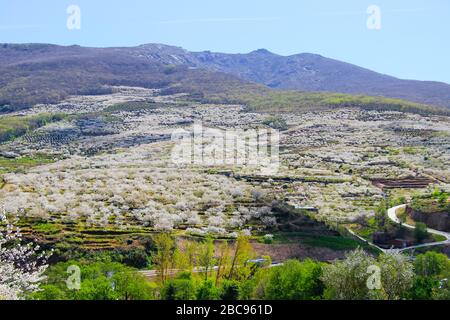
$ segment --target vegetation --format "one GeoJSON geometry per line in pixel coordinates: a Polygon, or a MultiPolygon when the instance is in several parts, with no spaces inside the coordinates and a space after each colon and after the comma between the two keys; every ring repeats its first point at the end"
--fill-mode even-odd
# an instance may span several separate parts
{"type": "Polygon", "coordinates": [[[430,251],[424,254],[418,255],[414,262],[414,266],[416,275],[413,285],[408,296],[411,299],[425,300],[436,299],[449,299],[450,295],[450,283],[449,279],[450,275],[450,261],[446,255],[441,254],[430,251]]]}
{"type": "Polygon", "coordinates": [[[316,247],[322,247],[329,248],[335,250],[350,250],[355,249],[361,246],[361,242],[354,240],[355,239],[340,236],[336,236],[318,235],[309,233],[301,232],[279,232],[274,235],[273,239],[275,243],[286,243],[299,242],[308,245],[316,247]]]}
{"type": "Polygon", "coordinates": [[[431,194],[419,195],[413,197],[411,204],[411,209],[425,213],[433,213],[446,212],[450,211],[450,203],[449,201],[450,197],[449,193],[443,190],[436,188],[431,194]]]}
{"type": "Polygon", "coordinates": [[[51,163],[55,161],[53,157],[45,154],[36,154],[32,156],[25,156],[14,158],[10,158],[0,157],[0,173],[5,172],[23,172],[25,169],[40,165],[45,164],[51,163]]]}
{"type": "Polygon", "coordinates": [[[426,224],[425,224],[421,222],[417,222],[415,225],[414,234],[415,238],[418,243],[422,243],[423,241],[424,240],[428,238],[429,236],[426,224]]]}
{"type": "Polygon", "coordinates": [[[412,284],[414,274],[412,265],[407,261],[406,257],[399,254],[390,253],[380,255],[377,260],[361,250],[356,250],[348,255],[346,259],[324,267],[322,279],[326,287],[325,297],[332,299],[358,299],[400,299],[408,291],[412,284]]]}
{"type": "MultiPolygon", "coordinates": [[[[240,249],[234,247],[231,252],[226,244],[211,257],[216,265],[215,272],[209,272],[201,266],[203,256],[209,254],[208,241],[196,244],[190,243],[180,251],[184,258],[194,255],[194,266],[183,268],[172,274],[167,274],[164,280],[160,277],[150,280],[132,268],[108,259],[96,260],[85,260],[61,262],[49,268],[46,274],[48,279],[40,285],[42,290],[29,295],[29,299],[126,300],[160,299],[169,300],[217,300],[258,299],[281,300],[358,299],[444,299],[449,296],[448,278],[450,274],[450,262],[445,255],[429,252],[419,255],[413,264],[401,253],[384,253],[376,258],[369,255],[360,249],[350,252],[344,260],[337,260],[331,263],[322,263],[307,259],[303,261],[295,260],[287,260],[282,265],[269,268],[265,265],[252,264],[252,268],[247,268],[245,261],[231,272],[234,259],[247,244],[245,237],[241,237],[240,249]],[[70,289],[67,284],[69,266],[78,266],[81,271],[81,283],[78,289],[70,289]],[[223,248],[230,254],[228,262],[223,261],[223,248]],[[191,251],[197,245],[203,248],[203,252],[191,251]],[[236,271],[243,267],[247,272],[236,271]]],[[[155,264],[156,270],[160,268],[155,264]]]]}
{"type": "Polygon", "coordinates": [[[309,259],[302,262],[295,260],[289,260],[281,266],[273,269],[269,272],[265,283],[263,295],[261,298],[270,299],[297,300],[313,300],[320,299],[323,293],[324,287],[323,283],[321,279],[322,273],[322,265],[309,259]]]}
{"type": "Polygon", "coordinates": [[[118,263],[108,262],[69,261],[64,263],[59,263],[49,268],[47,274],[48,280],[42,285],[41,290],[31,295],[30,299],[47,300],[146,300],[155,298],[155,291],[156,285],[149,282],[145,277],[134,270],[134,269],[118,263]],[[79,289],[66,285],[70,275],[68,271],[70,266],[75,266],[81,269],[80,279],[81,280],[79,289]]]}
{"type": "Polygon", "coordinates": [[[223,101],[238,102],[246,104],[251,111],[260,112],[279,112],[284,113],[325,109],[332,108],[351,108],[356,107],[368,110],[385,110],[416,113],[421,114],[438,114],[447,115],[448,111],[440,108],[399,99],[360,95],[353,95],[337,93],[317,92],[276,91],[272,91],[260,89],[251,91],[235,90],[232,89],[224,95],[220,94],[213,94],[210,98],[214,101],[223,101]]]}
{"type": "Polygon", "coordinates": [[[272,128],[277,130],[284,131],[288,129],[288,126],[286,122],[282,117],[278,116],[272,116],[265,119],[264,119],[262,123],[272,128]]]}
{"type": "Polygon", "coordinates": [[[51,122],[61,121],[65,116],[62,114],[55,114],[43,113],[35,115],[27,116],[0,116],[0,142],[4,142],[16,138],[25,134],[30,131],[43,126],[51,122]]]}
{"type": "Polygon", "coordinates": [[[158,107],[158,106],[159,105],[154,102],[150,101],[131,101],[129,102],[116,104],[108,107],[103,110],[103,112],[110,113],[121,112],[121,111],[125,112],[142,111],[154,109],[158,107]]]}

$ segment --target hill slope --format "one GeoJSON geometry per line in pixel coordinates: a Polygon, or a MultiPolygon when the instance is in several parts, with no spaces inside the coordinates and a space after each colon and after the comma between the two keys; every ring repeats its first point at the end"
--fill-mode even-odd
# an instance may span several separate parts
{"type": "Polygon", "coordinates": [[[321,91],[371,95],[405,99],[421,103],[450,107],[450,85],[439,82],[404,80],[378,73],[347,63],[327,58],[314,54],[304,53],[285,57],[274,54],[264,49],[245,54],[227,54],[203,52],[194,54],[200,64],[213,70],[225,72],[235,75],[243,79],[263,84],[276,89],[286,89],[306,91],[321,91]]]}
{"type": "MultiPolygon", "coordinates": [[[[188,92],[201,99],[223,100],[230,102],[244,102],[249,104],[253,101],[261,101],[259,97],[276,96],[275,102],[279,101],[279,94],[273,93],[271,89],[292,89],[310,92],[336,92],[390,97],[410,100],[423,104],[450,107],[450,86],[444,83],[403,80],[373,72],[353,65],[311,54],[301,54],[288,57],[279,56],[264,50],[259,50],[246,54],[228,54],[205,52],[190,52],[178,47],[156,44],[149,44],[136,47],[110,48],[89,48],[77,46],[61,46],[45,44],[1,44],[0,52],[0,111],[6,111],[29,107],[36,103],[51,103],[59,101],[71,94],[96,94],[109,91],[108,85],[127,85],[154,88],[162,88],[164,92],[188,92]]],[[[312,98],[306,93],[289,93],[289,102],[303,100],[312,98]]],[[[344,101],[348,104],[349,98],[340,95],[338,101],[344,101]]],[[[319,105],[329,105],[329,96],[319,105]]],[[[383,100],[379,105],[390,105],[391,101],[383,100]]],[[[314,103],[319,96],[323,100],[325,94],[313,96],[314,103]]],[[[364,100],[358,99],[354,104],[364,100]]],[[[337,101],[333,95],[332,100],[337,101]]]]}

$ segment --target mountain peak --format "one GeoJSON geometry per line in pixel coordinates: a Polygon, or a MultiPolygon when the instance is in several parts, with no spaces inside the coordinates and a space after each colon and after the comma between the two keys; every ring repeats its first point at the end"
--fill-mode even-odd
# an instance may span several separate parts
{"type": "Polygon", "coordinates": [[[249,53],[251,54],[268,55],[275,55],[275,54],[266,49],[262,48],[260,49],[258,49],[251,52],[249,53]]]}

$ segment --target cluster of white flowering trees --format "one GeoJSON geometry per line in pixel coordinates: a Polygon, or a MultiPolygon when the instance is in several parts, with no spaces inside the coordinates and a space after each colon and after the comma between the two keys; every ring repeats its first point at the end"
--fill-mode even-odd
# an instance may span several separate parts
{"type": "Polygon", "coordinates": [[[30,243],[24,244],[20,230],[5,220],[5,215],[1,213],[0,240],[0,300],[15,300],[23,298],[25,294],[38,290],[39,284],[44,278],[43,274],[47,267],[46,261],[49,255],[44,252],[39,253],[40,248],[30,243]]]}
{"type": "Polygon", "coordinates": [[[148,226],[160,231],[167,231],[184,224],[194,232],[200,230],[207,233],[226,234],[242,227],[251,219],[258,219],[270,225],[275,224],[269,208],[260,207],[264,192],[225,176],[208,174],[199,169],[171,167],[165,158],[167,149],[160,149],[154,145],[142,145],[138,148],[130,148],[125,152],[88,158],[77,157],[40,167],[23,174],[4,174],[5,185],[0,191],[0,198],[4,200],[6,213],[10,214],[21,210],[25,216],[64,223],[82,223],[89,227],[105,227],[109,226],[122,228],[148,226]],[[243,199],[251,205],[241,205],[243,199]]]}

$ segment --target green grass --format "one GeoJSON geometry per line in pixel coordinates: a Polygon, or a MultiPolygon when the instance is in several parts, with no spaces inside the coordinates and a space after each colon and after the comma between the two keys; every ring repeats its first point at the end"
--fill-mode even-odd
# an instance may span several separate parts
{"type": "Polygon", "coordinates": [[[323,109],[338,108],[357,107],[369,110],[386,110],[424,114],[450,115],[449,111],[445,109],[398,99],[372,96],[322,92],[275,91],[261,89],[249,91],[239,90],[233,88],[223,94],[218,93],[208,96],[213,100],[223,100],[233,102],[239,102],[247,105],[250,111],[275,113],[278,112],[282,113],[323,109]]]}
{"type": "Polygon", "coordinates": [[[437,242],[445,241],[447,239],[446,237],[442,235],[432,234],[433,239],[437,242]]]}
{"type": "Polygon", "coordinates": [[[103,112],[112,113],[124,111],[124,112],[128,112],[148,110],[154,109],[160,106],[156,103],[151,101],[131,101],[129,102],[121,103],[110,106],[104,109],[103,112]]]}
{"type": "Polygon", "coordinates": [[[60,232],[62,229],[62,227],[56,224],[50,223],[40,223],[32,226],[32,229],[35,231],[42,233],[50,234],[54,234],[60,232]]]}
{"type": "Polygon", "coordinates": [[[53,157],[43,154],[39,154],[31,156],[26,156],[15,158],[8,158],[0,157],[0,173],[15,172],[23,171],[25,169],[40,165],[51,163],[55,161],[53,157]]]}
{"type": "Polygon", "coordinates": [[[366,247],[366,245],[351,238],[344,237],[340,236],[331,236],[317,235],[301,232],[286,232],[282,233],[278,233],[274,234],[274,243],[298,243],[316,247],[323,247],[328,248],[334,250],[350,250],[355,249],[359,247],[366,247]]]}
{"type": "Polygon", "coordinates": [[[0,117],[0,142],[12,140],[33,130],[46,125],[46,124],[62,120],[65,116],[62,114],[55,114],[44,113],[40,114],[27,116],[4,116],[0,117]]]}

